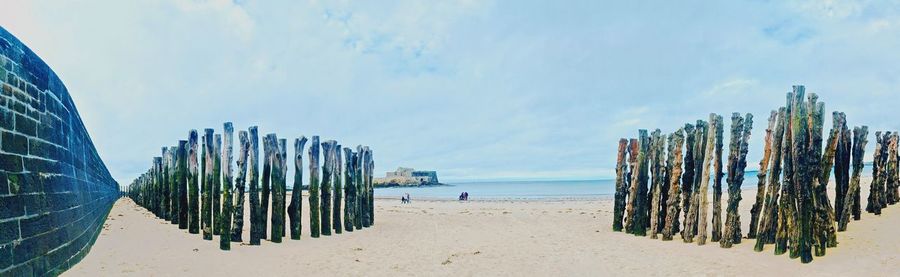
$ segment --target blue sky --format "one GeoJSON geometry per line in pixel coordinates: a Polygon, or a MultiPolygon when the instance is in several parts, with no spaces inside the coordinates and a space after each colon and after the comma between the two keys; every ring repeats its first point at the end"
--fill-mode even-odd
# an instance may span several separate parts
{"type": "Polygon", "coordinates": [[[317,134],[347,145],[368,144],[374,148],[377,176],[398,166],[438,170],[443,180],[506,179],[590,179],[612,176],[617,139],[636,135],[639,128],[659,128],[668,133],[689,121],[707,118],[709,113],[751,112],[756,116],[748,162],[754,168],[759,161],[767,113],[781,105],[792,84],[804,84],[826,102],[826,111],[846,111],[850,125],[868,124],[872,130],[900,130],[896,111],[900,81],[900,5],[897,1],[471,1],[208,1],[41,1],[5,0],[0,15],[0,24],[27,44],[52,67],[65,82],[96,145],[114,177],[126,183],[146,169],[161,147],[187,137],[188,129],[221,128],[223,121],[233,121],[238,131],[256,123],[262,135],[271,131],[288,138],[317,134]]]}

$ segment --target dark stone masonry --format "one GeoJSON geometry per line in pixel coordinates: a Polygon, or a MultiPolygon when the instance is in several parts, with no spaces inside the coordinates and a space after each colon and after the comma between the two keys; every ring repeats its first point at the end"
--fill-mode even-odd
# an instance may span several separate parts
{"type": "Polygon", "coordinates": [[[85,256],[96,239],[113,204],[120,195],[118,185],[111,176],[96,150],[66,88],[58,77],[40,58],[6,30],[0,27],[0,138],[0,240],[0,276],[34,276],[57,275],[71,267],[85,256]]]}

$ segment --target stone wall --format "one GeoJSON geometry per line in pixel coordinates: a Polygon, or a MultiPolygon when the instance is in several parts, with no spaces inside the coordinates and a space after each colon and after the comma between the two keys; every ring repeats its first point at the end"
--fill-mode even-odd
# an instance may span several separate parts
{"type": "Polygon", "coordinates": [[[56,275],[71,267],[85,256],[96,239],[113,204],[119,196],[119,188],[97,153],[65,86],[46,64],[9,32],[0,27],[0,99],[0,201],[0,276],[33,276],[56,275]]]}

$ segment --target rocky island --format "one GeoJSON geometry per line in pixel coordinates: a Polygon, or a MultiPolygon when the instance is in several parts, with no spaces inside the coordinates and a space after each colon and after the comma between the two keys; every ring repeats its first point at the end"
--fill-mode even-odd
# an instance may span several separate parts
{"type": "Polygon", "coordinates": [[[374,187],[408,187],[431,186],[437,186],[446,185],[439,182],[436,171],[418,171],[412,168],[399,167],[395,172],[386,172],[385,177],[374,178],[374,187]]]}

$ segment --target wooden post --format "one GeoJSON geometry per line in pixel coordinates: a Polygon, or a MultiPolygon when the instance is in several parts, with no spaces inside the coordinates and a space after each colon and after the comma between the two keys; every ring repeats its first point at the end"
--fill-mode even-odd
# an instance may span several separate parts
{"type": "Polygon", "coordinates": [[[719,125],[720,116],[714,114],[710,114],[709,128],[707,136],[706,147],[702,164],[702,172],[700,178],[700,185],[696,196],[699,196],[700,201],[699,210],[698,241],[698,245],[705,245],[707,237],[707,224],[708,202],[708,191],[710,176],[710,166],[714,156],[716,137],[717,129],[719,125]]]}
{"type": "Polygon", "coordinates": [[[342,157],[341,153],[342,145],[334,143],[336,144],[332,151],[334,158],[333,157],[334,167],[334,197],[332,213],[333,211],[333,222],[332,226],[336,234],[341,234],[342,232],[341,210],[343,189],[342,182],[342,157]]]}
{"type": "Polygon", "coordinates": [[[843,211],[840,211],[842,215],[838,224],[838,231],[845,231],[850,218],[851,213],[859,213],[859,206],[854,207],[854,202],[859,193],[859,180],[863,165],[864,150],[867,143],[868,126],[863,126],[861,127],[855,127],[853,132],[854,136],[852,148],[852,177],[844,199],[843,211]]]}
{"type": "Polygon", "coordinates": [[[693,146],[694,162],[693,178],[690,184],[692,188],[692,194],[684,227],[685,230],[682,235],[684,242],[693,242],[695,236],[697,235],[698,227],[700,203],[699,190],[701,179],[703,179],[703,166],[706,156],[705,150],[708,136],[709,126],[707,122],[698,119],[696,126],[695,133],[695,142],[693,146]]]}
{"type": "Polygon", "coordinates": [[[222,134],[214,134],[214,158],[213,171],[212,194],[212,210],[214,223],[213,224],[213,235],[221,235],[222,226],[221,213],[222,191],[222,150],[222,134]]]}
{"type": "Polygon", "coordinates": [[[199,234],[200,224],[199,210],[198,179],[199,174],[198,171],[198,134],[196,130],[191,130],[189,134],[187,169],[188,200],[189,214],[189,233],[194,234],[199,234]]]}
{"type": "Polygon", "coordinates": [[[259,154],[258,145],[259,141],[258,136],[258,130],[257,126],[252,126],[248,128],[249,142],[249,163],[248,167],[249,183],[250,227],[250,245],[260,245],[260,241],[263,236],[259,233],[264,233],[266,230],[261,228],[261,217],[262,219],[259,195],[259,154]]]}
{"type": "Polygon", "coordinates": [[[898,143],[900,143],[900,134],[894,132],[890,138],[888,168],[889,180],[887,204],[892,205],[900,201],[900,176],[898,170],[898,143]]]}
{"type": "Polygon", "coordinates": [[[259,235],[261,239],[266,239],[267,235],[269,216],[269,207],[272,201],[270,201],[271,191],[271,179],[273,148],[271,140],[267,135],[263,139],[263,166],[261,183],[260,222],[259,235]]]}
{"type": "Polygon", "coordinates": [[[762,251],[765,244],[770,244],[775,242],[778,213],[777,202],[779,198],[779,192],[781,189],[780,179],[781,175],[782,147],[784,141],[785,127],[787,108],[781,107],[778,111],[776,125],[770,151],[772,156],[768,169],[767,178],[769,178],[767,192],[759,225],[757,232],[757,240],[753,250],[758,252],[762,251]]]}
{"type": "Polygon", "coordinates": [[[366,181],[368,189],[368,203],[369,213],[368,211],[369,218],[368,222],[370,227],[375,224],[375,213],[374,190],[373,180],[374,178],[374,170],[375,164],[373,154],[373,152],[368,146],[364,147],[366,153],[367,165],[367,181],[366,181]]]}
{"type": "Polygon", "coordinates": [[[629,155],[629,163],[630,169],[626,177],[629,181],[626,182],[630,185],[626,188],[625,196],[628,200],[626,202],[625,211],[626,215],[624,221],[625,226],[624,227],[626,233],[633,233],[634,205],[636,199],[637,181],[638,176],[633,173],[637,172],[639,166],[637,157],[640,150],[640,144],[638,139],[631,139],[628,147],[629,155]]]}
{"type": "Polygon", "coordinates": [[[168,162],[169,154],[168,156],[169,148],[167,147],[162,147],[161,154],[160,177],[161,184],[162,188],[162,207],[163,219],[167,222],[171,220],[171,201],[169,187],[169,181],[168,162]]]}
{"type": "Polygon", "coordinates": [[[649,204],[647,201],[647,189],[649,165],[648,155],[651,141],[646,130],[639,130],[640,138],[640,149],[638,157],[638,169],[635,183],[634,190],[633,232],[636,236],[646,236],[646,230],[649,224],[647,216],[647,211],[649,204]]]}
{"type": "Polygon", "coordinates": [[[651,187],[647,204],[649,204],[650,238],[656,239],[659,228],[659,212],[661,204],[663,182],[664,170],[664,164],[663,155],[665,143],[665,135],[662,135],[660,130],[656,129],[651,136],[650,156],[651,172],[652,178],[651,187]]]}
{"type": "Polygon", "coordinates": [[[231,121],[224,123],[224,146],[221,161],[221,170],[223,171],[222,190],[222,212],[219,218],[221,222],[220,239],[220,250],[230,250],[233,199],[232,194],[232,183],[233,177],[232,173],[233,133],[233,127],[231,121]]]}
{"type": "Polygon", "coordinates": [[[355,221],[354,217],[355,215],[355,196],[356,192],[353,174],[354,170],[352,166],[353,154],[351,148],[343,148],[344,160],[344,178],[345,182],[344,187],[345,200],[344,205],[344,230],[351,233],[354,229],[355,221]]]}
{"type": "Polygon", "coordinates": [[[364,207],[364,199],[365,193],[363,184],[362,169],[362,146],[358,144],[357,150],[354,154],[353,160],[354,164],[353,167],[355,171],[354,176],[356,189],[355,206],[355,222],[354,226],[356,230],[362,229],[363,225],[364,207]]]}
{"type": "MultiPolygon", "coordinates": [[[[667,211],[666,215],[664,228],[662,234],[662,240],[667,241],[671,240],[679,225],[680,207],[681,198],[680,197],[680,180],[682,172],[682,146],[684,142],[684,133],[683,129],[679,129],[671,135],[670,151],[672,154],[672,164],[669,173],[669,184],[668,197],[666,201],[666,207],[667,211]]],[[[622,150],[625,140],[620,141],[620,160],[624,160],[624,154],[622,150]]],[[[626,169],[623,162],[621,167],[617,167],[617,171],[626,169]]],[[[619,205],[617,198],[617,208],[619,205]]],[[[621,230],[621,221],[619,223],[621,230]]],[[[618,212],[621,216],[621,211],[618,212]]],[[[624,203],[624,196],[622,200],[624,203]]]]}
{"type": "Polygon", "coordinates": [[[336,142],[329,140],[321,143],[324,161],[323,164],[321,188],[321,233],[325,236],[330,236],[332,231],[331,224],[331,199],[332,189],[333,165],[334,165],[333,160],[334,157],[333,152],[336,142]]]}
{"type": "Polygon", "coordinates": [[[625,207],[625,203],[627,195],[628,182],[626,179],[627,167],[626,160],[625,160],[628,147],[628,140],[624,138],[619,140],[616,170],[616,188],[614,201],[613,226],[613,231],[620,232],[622,231],[623,225],[622,219],[623,219],[625,207]]]}
{"type": "Polygon", "coordinates": [[[239,131],[238,135],[239,137],[239,152],[237,160],[237,176],[235,184],[233,222],[234,222],[231,234],[231,242],[242,242],[242,234],[244,223],[244,212],[245,187],[247,180],[247,161],[250,144],[247,131],[239,131]]]}
{"type": "Polygon", "coordinates": [[[756,200],[751,209],[751,220],[749,229],[747,234],[747,238],[756,238],[758,232],[759,218],[763,208],[766,191],[767,171],[768,165],[771,159],[771,146],[773,138],[773,132],[776,122],[777,112],[773,110],[770,114],[768,121],[768,126],[764,139],[764,153],[762,158],[759,163],[759,170],[757,174],[758,179],[756,200]]]}
{"type": "Polygon", "coordinates": [[[299,138],[295,139],[294,144],[295,155],[294,158],[295,171],[290,204],[288,207],[288,214],[290,223],[291,237],[292,240],[297,240],[301,239],[301,229],[302,225],[301,221],[302,217],[302,181],[303,177],[302,160],[302,155],[307,139],[304,135],[299,138]]]}
{"type": "Polygon", "coordinates": [[[812,209],[811,176],[814,171],[809,158],[809,122],[810,112],[806,103],[804,103],[805,89],[803,86],[794,86],[795,96],[794,104],[795,108],[792,118],[792,130],[794,169],[794,177],[793,182],[797,196],[798,209],[797,216],[797,221],[799,229],[795,231],[796,246],[792,242],[792,248],[796,247],[797,255],[790,255],[793,257],[798,255],[803,263],[809,263],[812,259],[811,247],[812,241],[811,223],[812,215],[812,209]]]}
{"type": "Polygon", "coordinates": [[[873,159],[873,163],[872,180],[870,184],[869,195],[866,208],[867,212],[879,215],[881,214],[881,188],[886,175],[884,169],[884,162],[886,158],[884,142],[884,136],[880,130],[875,132],[876,141],[873,159]]]}
{"type": "MultiPolygon", "coordinates": [[[[818,180],[818,185],[816,188],[817,202],[824,211],[818,211],[820,216],[819,224],[824,234],[824,247],[836,247],[837,243],[835,222],[836,218],[836,212],[833,208],[827,193],[827,186],[829,182],[832,168],[835,164],[837,159],[836,154],[839,146],[842,129],[846,127],[846,118],[844,114],[840,112],[833,112],[833,126],[828,139],[825,150],[823,154],[818,180]]],[[[820,254],[824,255],[824,248],[820,254]]]]}
{"type": "Polygon", "coordinates": [[[169,186],[170,208],[170,224],[178,224],[179,212],[178,203],[179,205],[179,194],[177,176],[177,150],[178,148],[177,145],[169,147],[168,155],[168,182],[169,186]]]}
{"type": "Polygon", "coordinates": [[[279,151],[279,158],[280,164],[279,169],[282,170],[278,180],[280,187],[280,196],[281,198],[280,203],[281,229],[279,233],[282,238],[286,237],[287,227],[286,221],[287,189],[286,179],[287,173],[287,143],[286,139],[278,139],[279,151]]]}
{"type": "Polygon", "coordinates": [[[721,239],[722,227],[722,213],[721,200],[722,192],[723,164],[722,153],[723,155],[723,145],[724,121],[722,115],[717,115],[717,118],[715,132],[715,155],[713,165],[715,171],[713,176],[714,180],[713,189],[713,214],[712,223],[711,242],[717,242],[721,239]]]}
{"type": "Polygon", "coordinates": [[[201,228],[204,240],[212,240],[213,219],[212,218],[212,204],[211,200],[213,176],[212,172],[214,156],[213,134],[214,130],[208,127],[204,132],[202,139],[201,171],[203,176],[201,190],[201,228]]]}
{"type": "Polygon", "coordinates": [[[272,218],[270,236],[270,240],[275,243],[281,243],[285,232],[285,216],[286,184],[284,180],[285,168],[285,154],[283,150],[286,146],[282,141],[278,140],[274,133],[267,135],[272,146],[272,165],[271,169],[272,199],[272,218]]]}
{"type": "Polygon", "coordinates": [[[319,136],[312,136],[308,153],[309,159],[309,170],[310,174],[309,185],[309,191],[308,202],[310,206],[310,219],[311,237],[316,238],[320,236],[321,229],[320,224],[320,212],[319,177],[319,146],[320,148],[319,136]]]}
{"type": "Polygon", "coordinates": [[[852,134],[846,124],[846,118],[841,112],[843,120],[836,150],[835,157],[834,173],[835,177],[835,222],[840,222],[843,210],[843,206],[846,193],[849,188],[850,176],[850,165],[852,146],[852,134]]]}
{"type": "Polygon", "coordinates": [[[188,229],[189,217],[187,178],[188,178],[187,165],[188,142],[184,139],[179,141],[177,156],[177,170],[176,177],[178,189],[178,210],[179,208],[178,219],[179,229],[188,229]]]}
{"type": "MultiPolygon", "coordinates": [[[[695,159],[693,155],[696,142],[696,135],[695,126],[691,124],[685,124],[684,130],[686,138],[684,148],[684,167],[682,175],[682,182],[681,186],[682,194],[682,201],[681,205],[684,216],[683,224],[687,224],[690,210],[691,200],[691,196],[693,195],[694,165],[695,159]]],[[[682,237],[688,236],[687,235],[684,230],[680,230],[682,237]]],[[[679,224],[675,226],[675,232],[679,231],[679,224]]]]}
{"type": "Polygon", "coordinates": [[[737,244],[741,242],[740,217],[738,213],[738,208],[740,200],[742,199],[740,187],[743,182],[746,163],[746,157],[748,150],[748,142],[752,126],[752,114],[748,113],[744,119],[737,112],[732,115],[732,135],[730,147],[727,182],[729,187],[728,191],[729,193],[728,205],[726,208],[726,218],[723,230],[722,237],[719,242],[721,248],[730,248],[733,244],[737,244]]]}
{"type": "Polygon", "coordinates": [[[788,242],[794,243],[795,220],[797,211],[795,190],[793,181],[794,177],[793,140],[793,129],[792,123],[795,109],[793,92],[787,93],[787,97],[784,140],[782,147],[783,175],[782,190],[779,204],[778,217],[778,223],[776,232],[775,247],[774,254],[779,255],[784,253],[789,249],[788,242]]]}

